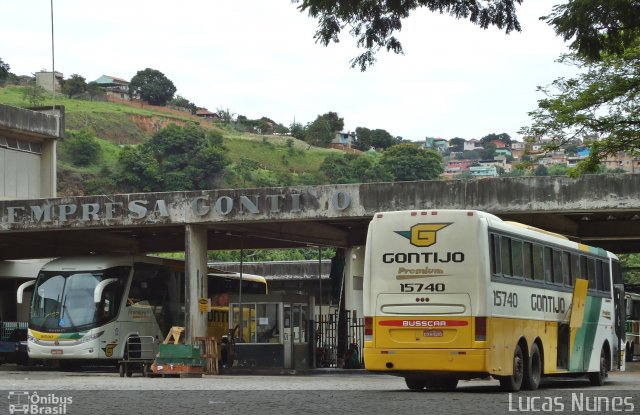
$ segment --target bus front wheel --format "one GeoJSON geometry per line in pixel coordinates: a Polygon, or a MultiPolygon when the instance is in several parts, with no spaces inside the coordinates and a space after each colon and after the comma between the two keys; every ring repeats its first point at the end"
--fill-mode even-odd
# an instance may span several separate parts
{"type": "Polygon", "coordinates": [[[519,391],[522,385],[523,380],[524,376],[524,362],[523,353],[521,348],[519,344],[517,344],[514,351],[513,362],[512,375],[508,376],[499,377],[500,386],[503,390],[508,391],[514,392],[519,391]]]}
{"type": "Polygon", "coordinates": [[[601,351],[599,368],[598,372],[592,372],[587,375],[592,386],[602,386],[605,382],[607,376],[608,364],[604,347],[601,351]]]}

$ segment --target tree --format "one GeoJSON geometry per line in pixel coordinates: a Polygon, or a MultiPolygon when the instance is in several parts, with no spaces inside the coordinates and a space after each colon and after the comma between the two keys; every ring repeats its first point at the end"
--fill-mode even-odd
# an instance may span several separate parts
{"type": "Polygon", "coordinates": [[[596,0],[570,0],[563,4],[554,6],[552,13],[544,18],[565,41],[573,40],[570,47],[577,55],[590,62],[601,60],[610,55],[622,55],[626,49],[637,47],[640,36],[640,1],[617,0],[605,2],[596,0]]]}
{"type": "Polygon", "coordinates": [[[171,80],[168,79],[162,72],[147,67],[145,70],[139,71],[131,80],[129,86],[129,95],[132,97],[139,97],[152,105],[157,105],[164,106],[169,100],[173,98],[176,88],[171,80]]]}
{"type": "Polygon", "coordinates": [[[508,147],[511,143],[511,138],[507,133],[503,133],[499,134],[491,133],[481,138],[480,140],[483,146],[485,146],[491,143],[492,141],[497,140],[501,141],[507,145],[508,147]]]}
{"type": "Polygon", "coordinates": [[[577,77],[569,79],[559,78],[548,87],[539,87],[548,97],[538,101],[538,108],[530,113],[532,125],[521,129],[522,133],[536,137],[549,136],[555,141],[547,148],[551,150],[581,138],[595,134],[600,139],[591,144],[589,157],[568,172],[573,176],[588,172],[598,172],[600,161],[608,155],[623,150],[634,155],[640,147],[640,130],[638,94],[640,90],[640,2],[623,0],[606,2],[595,0],[569,0],[565,4],[554,7],[552,14],[546,17],[548,23],[566,40],[574,39],[570,46],[574,53],[562,57],[560,61],[580,66],[581,72],[577,77]]]}
{"type": "Polygon", "coordinates": [[[1,84],[2,86],[9,77],[10,73],[10,66],[7,62],[6,64],[0,57],[0,86],[1,84]]]}
{"type": "Polygon", "coordinates": [[[331,129],[331,127],[327,119],[322,116],[318,116],[315,121],[308,125],[306,129],[305,136],[305,141],[312,145],[319,146],[326,146],[332,141],[334,137],[334,133],[331,129]]]}
{"type": "Polygon", "coordinates": [[[191,114],[195,114],[198,109],[198,107],[192,102],[185,98],[180,95],[177,95],[177,96],[169,101],[169,105],[175,106],[175,107],[187,109],[191,114]]]}
{"type": "Polygon", "coordinates": [[[385,149],[390,147],[396,144],[396,140],[390,133],[383,129],[376,129],[371,131],[370,136],[372,146],[377,149],[385,149]]]}
{"type": "Polygon", "coordinates": [[[62,93],[66,95],[70,98],[76,95],[79,95],[83,93],[87,90],[87,84],[85,78],[77,74],[72,74],[69,79],[64,81],[62,87],[62,93]]]}
{"type": "Polygon", "coordinates": [[[371,130],[367,128],[363,127],[357,127],[355,131],[356,133],[356,139],[354,147],[362,151],[367,151],[372,147],[371,130]]]}
{"type": "Polygon", "coordinates": [[[60,146],[60,151],[66,154],[66,156],[74,165],[81,166],[86,166],[97,161],[101,153],[101,148],[97,138],[94,133],[89,130],[84,129],[77,131],[68,131],[64,140],[61,141],[60,146]]]}
{"type": "Polygon", "coordinates": [[[406,143],[393,146],[383,152],[380,162],[393,176],[395,181],[431,180],[436,178],[444,171],[443,166],[442,157],[435,151],[423,149],[415,145],[406,143]]]}
{"type": "Polygon", "coordinates": [[[351,60],[351,67],[359,67],[363,72],[376,61],[375,55],[381,48],[399,54],[403,53],[401,42],[392,34],[402,29],[402,20],[408,17],[411,11],[420,8],[426,8],[432,12],[447,13],[458,19],[463,18],[485,29],[493,25],[509,33],[514,30],[520,31],[520,26],[516,14],[516,5],[521,4],[523,0],[494,0],[490,1],[446,0],[412,0],[408,1],[386,0],[349,0],[336,2],[320,0],[292,0],[301,12],[308,12],[309,16],[318,19],[318,28],[314,36],[315,40],[326,46],[332,42],[338,43],[341,30],[348,27],[351,35],[357,38],[356,45],[366,51],[351,60]]]}
{"type": "Polygon", "coordinates": [[[377,156],[368,154],[357,155],[351,154],[336,153],[327,156],[320,167],[320,170],[329,178],[331,183],[363,183],[393,181],[393,176],[385,167],[381,165],[377,156]]]}
{"type": "Polygon", "coordinates": [[[105,96],[105,90],[99,84],[94,81],[87,83],[86,91],[88,94],[91,100],[92,100],[98,97],[102,97],[105,96]]]}
{"type": "Polygon", "coordinates": [[[303,140],[305,136],[305,126],[304,126],[300,123],[294,121],[290,126],[289,128],[292,136],[300,140],[303,140]]]}
{"type": "Polygon", "coordinates": [[[27,101],[32,107],[38,106],[44,101],[46,94],[46,90],[42,87],[38,85],[34,81],[28,85],[23,88],[23,100],[27,101]]]}
{"type": "Polygon", "coordinates": [[[567,175],[568,167],[566,164],[562,163],[555,163],[550,166],[547,170],[548,175],[551,176],[563,176],[567,175]]]}
{"type": "Polygon", "coordinates": [[[538,164],[535,168],[533,172],[533,175],[536,176],[548,176],[548,169],[542,164],[538,164]]]}
{"type": "Polygon", "coordinates": [[[623,151],[633,154],[640,150],[640,101],[636,98],[640,92],[640,47],[626,49],[620,56],[611,55],[605,56],[601,61],[593,62],[574,54],[563,57],[562,60],[586,69],[576,77],[568,79],[560,78],[556,80],[550,86],[537,88],[548,96],[538,101],[538,108],[529,113],[533,123],[519,131],[527,136],[552,138],[553,142],[546,149],[553,150],[578,139],[593,135],[600,139],[591,143],[589,157],[579,163],[569,174],[574,175],[598,171],[600,162],[608,155],[623,151]]]}
{"type": "Polygon", "coordinates": [[[450,151],[457,152],[463,152],[464,150],[464,144],[466,140],[462,138],[456,137],[449,140],[449,147],[450,151]]]}
{"type": "Polygon", "coordinates": [[[322,117],[326,119],[329,124],[331,131],[335,133],[336,132],[340,132],[343,130],[344,126],[344,119],[339,117],[337,113],[335,112],[329,112],[322,115],[322,117]]]}
{"type": "Polygon", "coordinates": [[[222,136],[218,133],[211,133],[192,123],[184,127],[172,124],[158,132],[148,141],[134,149],[125,148],[120,157],[120,162],[122,169],[122,182],[131,191],[167,191],[200,190],[211,188],[219,175],[230,162],[226,155],[227,150],[222,145],[222,136]]]}

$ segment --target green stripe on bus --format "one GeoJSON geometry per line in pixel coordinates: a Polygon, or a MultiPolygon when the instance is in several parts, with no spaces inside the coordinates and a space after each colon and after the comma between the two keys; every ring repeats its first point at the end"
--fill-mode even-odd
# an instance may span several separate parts
{"type": "Polygon", "coordinates": [[[569,369],[571,371],[579,372],[587,370],[592,353],[598,326],[598,320],[601,312],[602,298],[596,297],[588,296],[585,305],[585,313],[582,325],[577,331],[573,348],[570,358],[569,369]]]}

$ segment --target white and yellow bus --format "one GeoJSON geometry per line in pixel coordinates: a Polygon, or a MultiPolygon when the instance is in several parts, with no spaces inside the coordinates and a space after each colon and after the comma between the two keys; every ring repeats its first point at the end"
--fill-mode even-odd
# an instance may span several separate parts
{"type": "MultiPolygon", "coordinates": [[[[154,342],[162,342],[172,326],[184,326],[185,312],[185,261],[148,256],[105,255],[58,258],[43,266],[36,279],[23,284],[17,290],[18,303],[21,303],[26,289],[33,285],[34,289],[30,306],[28,329],[28,354],[31,359],[57,360],[70,366],[89,361],[116,361],[121,359],[140,357],[141,349],[145,349],[144,340],[150,338],[154,342]]],[[[208,297],[214,302],[239,286],[239,273],[226,272],[209,267],[208,297]]],[[[266,282],[263,277],[244,274],[242,286],[246,293],[266,292],[266,282]]],[[[209,335],[220,336],[227,330],[228,306],[212,309],[223,312],[224,323],[219,324],[214,317],[209,319],[209,335]]]]}
{"type": "Polygon", "coordinates": [[[366,248],[364,279],[364,303],[365,325],[364,359],[366,370],[403,376],[409,389],[455,389],[459,380],[494,376],[505,390],[537,389],[543,376],[586,374],[593,385],[602,385],[610,370],[624,370],[623,286],[616,256],[604,250],[572,242],[561,236],[523,225],[504,221],[488,213],[470,210],[420,210],[377,213],[369,225],[366,248]]]}
{"type": "Polygon", "coordinates": [[[625,293],[626,313],[626,362],[632,362],[635,356],[640,356],[640,293],[627,292],[625,293]]]}

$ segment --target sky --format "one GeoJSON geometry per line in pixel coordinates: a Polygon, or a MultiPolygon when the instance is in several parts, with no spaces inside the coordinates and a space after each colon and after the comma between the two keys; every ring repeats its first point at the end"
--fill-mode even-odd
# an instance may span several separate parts
{"type": "MultiPolygon", "coordinates": [[[[341,36],[340,43],[323,46],[315,42],[316,20],[297,10],[290,0],[112,0],[108,2],[81,0],[53,0],[55,69],[67,77],[77,73],[90,82],[105,74],[129,80],[139,71],[149,67],[161,71],[173,82],[179,95],[211,111],[222,109],[253,119],[265,116],[288,127],[293,122],[310,123],[319,115],[332,111],[344,119],[346,131],[354,131],[357,127],[380,128],[406,140],[418,141],[428,137],[478,139],[488,134],[505,132],[515,139],[520,139],[518,129],[531,123],[527,113],[535,109],[542,95],[535,87],[550,84],[556,77],[573,75],[578,70],[556,62],[557,57],[569,51],[566,45],[540,17],[549,13],[558,0],[526,0],[517,8],[522,30],[508,35],[496,28],[484,30],[466,21],[421,10],[412,13],[397,36],[403,45],[404,55],[379,51],[377,63],[365,72],[350,67],[350,60],[362,52],[346,30],[341,36]]],[[[19,76],[52,69],[51,0],[3,0],[0,22],[0,57],[19,76]]]]}

